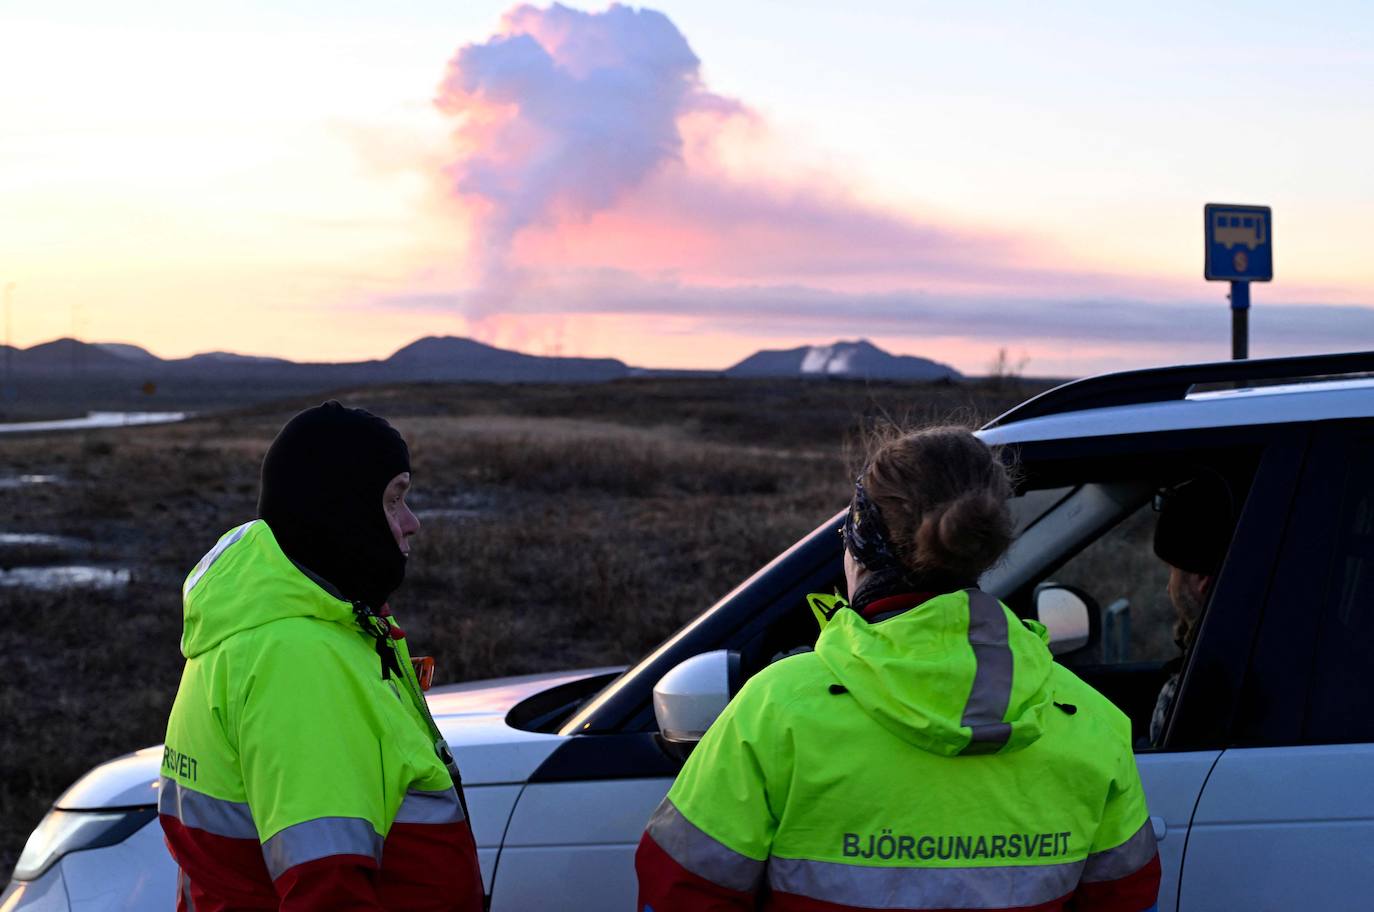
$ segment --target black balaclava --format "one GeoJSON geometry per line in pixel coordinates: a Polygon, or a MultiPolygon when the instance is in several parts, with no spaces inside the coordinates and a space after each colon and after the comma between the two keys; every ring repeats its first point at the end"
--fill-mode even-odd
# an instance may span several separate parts
{"type": "Polygon", "coordinates": [[[286,556],[332,585],[349,601],[360,601],[372,608],[379,609],[404,578],[406,560],[389,527],[383,508],[383,492],[394,477],[410,470],[409,449],[400,435],[387,421],[364,410],[345,407],[333,400],[298,414],[283,427],[267,451],[262,468],[258,515],[266,521],[286,556]]]}

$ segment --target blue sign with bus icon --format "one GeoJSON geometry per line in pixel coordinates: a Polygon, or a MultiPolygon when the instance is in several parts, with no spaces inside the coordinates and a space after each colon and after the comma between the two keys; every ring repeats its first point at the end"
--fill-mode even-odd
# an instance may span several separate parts
{"type": "Polygon", "coordinates": [[[1269,207],[1240,205],[1206,204],[1204,208],[1205,220],[1205,279],[1210,280],[1224,280],[1236,282],[1271,281],[1273,274],[1271,211],[1269,207]]]}

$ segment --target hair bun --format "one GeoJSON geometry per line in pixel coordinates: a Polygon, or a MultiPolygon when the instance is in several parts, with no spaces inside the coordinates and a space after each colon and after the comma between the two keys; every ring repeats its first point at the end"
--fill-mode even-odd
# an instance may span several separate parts
{"type": "Polygon", "coordinates": [[[880,512],[902,566],[929,585],[969,585],[998,560],[1012,540],[1013,522],[1006,502],[1012,489],[1009,471],[1001,456],[966,428],[945,425],[907,433],[878,442],[871,452],[864,482],[866,492],[880,512]]]}
{"type": "Polygon", "coordinates": [[[996,561],[1009,545],[1012,538],[1011,518],[1005,502],[983,491],[966,494],[931,510],[923,518],[916,536],[916,551],[921,570],[947,572],[968,580],[974,580],[996,561]]]}

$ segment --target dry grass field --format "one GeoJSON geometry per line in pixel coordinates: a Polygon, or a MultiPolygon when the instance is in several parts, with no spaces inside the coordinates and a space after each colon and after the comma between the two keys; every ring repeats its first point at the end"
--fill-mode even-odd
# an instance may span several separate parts
{"type": "MultiPolygon", "coordinates": [[[[866,424],[885,419],[913,423],[985,420],[1034,392],[1036,388],[783,381],[647,380],[588,386],[417,385],[337,392],[335,397],[390,418],[411,443],[414,466],[412,505],[423,521],[406,582],[392,601],[414,647],[437,657],[440,682],[634,660],[844,503],[848,495],[846,452],[866,424]]],[[[260,456],[289,415],[322,399],[309,397],[158,427],[0,438],[0,568],[75,562],[130,571],[128,586],[105,590],[0,587],[7,628],[0,645],[0,869],[9,871],[28,833],[63,788],[102,759],[159,742],[181,670],[179,582],[220,533],[254,515],[260,456]],[[63,542],[5,540],[19,532],[64,536],[63,542]]]]}

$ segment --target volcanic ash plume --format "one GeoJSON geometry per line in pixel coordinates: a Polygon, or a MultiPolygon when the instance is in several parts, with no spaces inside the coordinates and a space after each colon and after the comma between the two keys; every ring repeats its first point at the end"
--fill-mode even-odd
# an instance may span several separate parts
{"type": "Polygon", "coordinates": [[[454,192],[476,211],[476,252],[485,285],[500,283],[512,238],[525,226],[582,220],[611,207],[664,164],[681,158],[683,142],[678,119],[690,113],[732,114],[742,110],[733,102],[706,91],[701,82],[699,61],[675,26],[660,12],[615,5],[597,14],[555,5],[546,10],[522,5],[505,14],[500,33],[485,43],[465,45],[449,63],[435,104],[457,120],[455,138],[461,156],[447,168],[454,192]]]}

